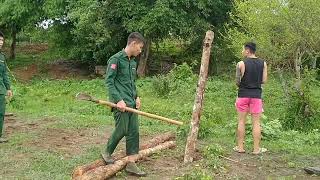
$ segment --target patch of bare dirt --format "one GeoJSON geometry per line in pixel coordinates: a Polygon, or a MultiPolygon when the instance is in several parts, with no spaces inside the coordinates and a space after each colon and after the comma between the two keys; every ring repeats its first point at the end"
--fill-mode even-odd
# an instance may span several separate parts
{"type": "MultiPolygon", "coordinates": [[[[300,156],[294,161],[302,163],[299,165],[295,165],[294,167],[289,167],[287,161],[282,154],[278,154],[269,152],[262,155],[257,155],[232,153],[227,157],[233,160],[233,161],[222,159],[225,165],[222,170],[218,171],[212,169],[213,179],[244,179],[248,180],[265,179],[277,179],[281,178],[298,179],[320,179],[320,176],[313,176],[306,174],[301,166],[301,164],[308,164],[312,163],[315,165],[320,165],[320,159],[315,157],[304,157],[300,156]]],[[[197,152],[195,161],[188,165],[183,165],[183,152],[180,152],[180,156],[175,157],[177,154],[176,150],[167,150],[143,159],[139,164],[148,174],[148,177],[139,178],[128,175],[124,176],[124,179],[129,180],[144,179],[153,180],[157,179],[166,180],[170,180],[179,177],[183,177],[183,175],[191,173],[193,169],[197,168],[203,157],[200,152],[197,152]]],[[[117,180],[119,176],[111,178],[117,180]]]]}
{"type": "Polygon", "coordinates": [[[51,122],[51,119],[47,118],[41,120],[41,124],[32,122],[26,122],[20,119],[19,119],[15,116],[11,116],[9,117],[5,117],[5,124],[4,122],[6,134],[10,135],[11,134],[19,132],[30,132],[30,131],[38,129],[45,125],[46,125],[51,122]]]}
{"type": "Polygon", "coordinates": [[[92,73],[89,68],[89,66],[85,63],[74,61],[59,60],[59,61],[54,62],[46,65],[42,65],[40,66],[36,64],[32,64],[28,66],[16,68],[12,70],[17,80],[19,80],[25,82],[30,80],[34,77],[38,75],[45,74],[50,78],[53,79],[67,79],[71,78],[76,79],[89,79],[93,77],[91,75],[92,73]]]}
{"type": "Polygon", "coordinates": [[[31,65],[24,67],[22,67],[16,68],[12,70],[16,78],[17,79],[21,81],[27,81],[32,79],[35,75],[39,74],[39,69],[37,65],[35,64],[31,64],[31,65]]]}
{"type": "MultiPolygon", "coordinates": [[[[288,163],[283,157],[283,155],[270,152],[268,152],[261,155],[254,155],[246,153],[244,154],[234,153],[230,155],[230,159],[237,161],[239,163],[226,160],[226,172],[224,173],[217,174],[216,178],[219,179],[275,179],[281,177],[294,177],[297,179],[320,179],[319,177],[314,177],[309,175],[305,173],[302,167],[296,167],[298,166],[290,167],[289,168],[288,163]]],[[[316,164],[320,164],[320,159],[314,158],[308,162],[313,162],[316,164]]],[[[300,162],[305,162],[305,159],[301,159],[300,162]]]]}
{"type": "Polygon", "coordinates": [[[5,118],[5,132],[10,139],[10,135],[15,133],[34,132],[39,133],[39,138],[33,139],[29,141],[24,142],[23,145],[36,147],[50,151],[58,152],[62,152],[67,156],[76,154],[81,153],[83,146],[87,145],[96,144],[105,144],[112,130],[105,130],[101,135],[101,132],[91,129],[80,129],[82,130],[49,128],[48,125],[55,122],[55,119],[50,118],[46,118],[39,120],[35,122],[26,122],[14,116],[5,118]]]}
{"type": "Polygon", "coordinates": [[[99,144],[105,144],[109,135],[105,133],[102,135],[91,129],[92,130],[74,130],[51,128],[46,128],[48,129],[44,129],[40,135],[40,138],[38,139],[33,140],[29,145],[35,146],[40,148],[43,149],[47,149],[48,151],[63,152],[66,156],[70,156],[75,154],[79,154],[82,152],[83,148],[84,145],[99,144]]]}
{"type": "MultiPolygon", "coordinates": [[[[16,78],[21,81],[27,81],[31,80],[34,76],[39,75],[43,75],[48,76],[53,79],[66,79],[70,78],[79,79],[90,79],[93,72],[92,67],[90,70],[88,63],[80,62],[78,61],[66,60],[57,60],[51,63],[43,65],[39,65],[39,63],[35,63],[28,65],[24,67],[20,67],[12,69],[12,71],[16,78]]],[[[48,50],[48,44],[42,43],[44,44],[18,44],[16,51],[20,53],[29,55],[29,56],[37,54],[44,52],[48,50]]],[[[7,46],[4,50],[9,55],[9,50],[7,46]]]]}
{"type": "Polygon", "coordinates": [[[81,79],[88,79],[89,75],[91,74],[88,64],[75,61],[72,61],[60,60],[50,64],[49,63],[46,70],[49,76],[54,79],[66,79],[70,78],[81,79]]]}

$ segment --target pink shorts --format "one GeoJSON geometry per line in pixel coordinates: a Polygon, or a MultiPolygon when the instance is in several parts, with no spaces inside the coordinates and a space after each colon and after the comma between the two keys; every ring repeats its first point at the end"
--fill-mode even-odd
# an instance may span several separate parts
{"type": "Polygon", "coordinates": [[[262,99],[254,98],[237,98],[235,105],[238,112],[249,112],[253,114],[263,113],[262,103],[262,99]]]}

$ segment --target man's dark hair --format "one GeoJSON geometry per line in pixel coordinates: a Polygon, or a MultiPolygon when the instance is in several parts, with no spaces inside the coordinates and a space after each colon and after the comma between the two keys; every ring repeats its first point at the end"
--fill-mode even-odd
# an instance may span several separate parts
{"type": "Polygon", "coordinates": [[[128,37],[127,44],[128,46],[131,42],[135,41],[139,43],[141,43],[145,44],[145,40],[144,38],[140,33],[136,32],[132,32],[128,37]]]}
{"type": "Polygon", "coordinates": [[[3,37],[4,39],[4,35],[0,30],[0,37],[3,37]]]}
{"type": "Polygon", "coordinates": [[[256,51],[256,44],[252,42],[248,42],[244,44],[244,48],[247,49],[249,49],[250,53],[254,54],[256,51]]]}

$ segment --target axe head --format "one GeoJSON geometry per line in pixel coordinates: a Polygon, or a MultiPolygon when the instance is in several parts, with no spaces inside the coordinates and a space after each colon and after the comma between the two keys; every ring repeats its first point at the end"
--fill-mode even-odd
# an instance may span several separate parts
{"type": "Polygon", "coordinates": [[[83,93],[79,92],[81,93],[76,94],[76,99],[81,100],[91,101],[95,101],[93,97],[87,94],[83,93]]]}

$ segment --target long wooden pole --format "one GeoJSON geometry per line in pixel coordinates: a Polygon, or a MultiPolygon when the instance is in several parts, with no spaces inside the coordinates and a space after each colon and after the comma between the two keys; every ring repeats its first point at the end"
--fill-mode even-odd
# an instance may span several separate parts
{"type": "Polygon", "coordinates": [[[210,57],[211,47],[212,41],[213,43],[214,33],[211,31],[207,31],[206,34],[203,45],[203,50],[201,62],[201,66],[200,71],[198,84],[197,88],[197,92],[195,98],[193,109],[192,119],[190,127],[190,131],[188,136],[185,150],[184,163],[192,162],[195,150],[196,143],[199,129],[200,118],[202,109],[204,94],[205,87],[207,79],[208,70],[208,66],[210,57]]]}
{"type": "MultiPolygon", "coordinates": [[[[179,125],[183,125],[183,122],[178,121],[164,117],[157,115],[141,111],[128,107],[125,107],[125,109],[126,111],[131,112],[144,116],[149,117],[155,119],[161,120],[172,124],[179,125]]],[[[113,103],[107,101],[101,100],[96,100],[96,102],[103,105],[108,105],[106,106],[117,108],[117,105],[113,103]]]]}
{"type": "MultiPolygon", "coordinates": [[[[125,111],[131,112],[144,116],[149,117],[155,119],[161,120],[169,123],[179,125],[183,125],[183,122],[178,121],[167,118],[160,116],[154,114],[148,113],[131,108],[127,107],[125,107],[125,111]]],[[[76,95],[76,99],[80,100],[84,100],[97,103],[103,105],[109,106],[110,107],[117,108],[117,105],[111,102],[106,101],[97,99],[85,93],[79,93],[76,95]]]]}

